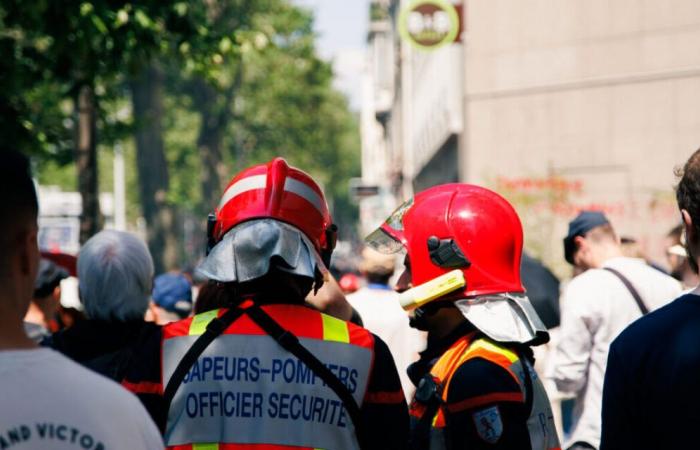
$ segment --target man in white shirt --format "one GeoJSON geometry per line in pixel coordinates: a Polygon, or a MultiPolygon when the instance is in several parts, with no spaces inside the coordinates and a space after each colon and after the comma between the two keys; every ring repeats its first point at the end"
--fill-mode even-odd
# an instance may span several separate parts
{"type": "Polygon", "coordinates": [[[93,449],[163,449],[163,444],[157,429],[138,400],[118,385],[85,369],[50,349],[40,349],[24,332],[23,319],[31,300],[39,262],[39,253],[37,245],[37,201],[26,158],[13,151],[0,152],[0,191],[4,194],[0,205],[0,331],[0,396],[3,406],[0,410],[0,448],[73,450],[78,448],[93,449]]]}
{"type": "Polygon", "coordinates": [[[630,323],[642,316],[644,312],[653,310],[669,302],[681,292],[681,286],[677,281],[646,264],[643,259],[623,257],[619,240],[607,218],[599,211],[583,211],[569,225],[569,232],[564,241],[565,256],[567,261],[583,272],[570,282],[563,293],[560,338],[549,367],[548,376],[553,379],[560,392],[576,395],[571,434],[564,448],[573,449],[596,449],[600,446],[602,389],[609,347],[613,339],[630,323]]]}
{"type": "Polygon", "coordinates": [[[394,272],[394,256],[382,254],[368,247],[362,251],[363,259],[359,267],[367,282],[366,286],[347,296],[347,300],[360,315],[364,327],[376,334],[385,341],[394,359],[399,375],[404,393],[408,401],[412,399],[415,387],[408,376],[407,371],[408,366],[419,358],[418,352],[424,350],[426,345],[426,338],[425,333],[410,327],[408,317],[398,301],[398,295],[389,285],[389,280],[394,272]]]}

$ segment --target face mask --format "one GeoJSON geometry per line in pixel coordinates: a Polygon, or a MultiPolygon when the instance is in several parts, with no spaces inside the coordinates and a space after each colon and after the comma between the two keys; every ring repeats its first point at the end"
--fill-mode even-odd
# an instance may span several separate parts
{"type": "Polygon", "coordinates": [[[428,331],[428,322],[425,311],[421,308],[416,308],[413,312],[413,314],[409,316],[409,326],[415,329],[422,331],[428,331]]]}

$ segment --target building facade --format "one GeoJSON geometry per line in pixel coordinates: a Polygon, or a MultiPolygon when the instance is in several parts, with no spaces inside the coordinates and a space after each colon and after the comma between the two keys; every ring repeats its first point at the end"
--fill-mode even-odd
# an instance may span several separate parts
{"type": "Polygon", "coordinates": [[[496,190],[513,202],[523,221],[527,248],[563,274],[566,270],[561,243],[568,222],[580,209],[603,209],[621,234],[635,238],[644,252],[663,264],[665,233],[680,221],[673,194],[674,172],[700,144],[700,3],[695,0],[558,1],[474,0],[460,2],[461,32],[458,41],[431,51],[420,50],[400,37],[401,11],[414,2],[387,0],[373,3],[372,26],[368,39],[370,73],[366,84],[374,93],[363,105],[363,175],[384,184],[388,199],[365,199],[389,208],[417,191],[436,184],[458,181],[480,184],[496,190]],[[365,139],[373,126],[374,140],[365,139]]]}

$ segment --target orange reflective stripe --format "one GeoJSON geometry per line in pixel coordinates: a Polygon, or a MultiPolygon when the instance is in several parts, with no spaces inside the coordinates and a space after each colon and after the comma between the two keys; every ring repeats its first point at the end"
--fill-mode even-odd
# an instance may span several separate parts
{"type": "Polygon", "coordinates": [[[464,355],[468,348],[475,333],[470,333],[470,334],[461,338],[450,347],[438,360],[430,371],[431,375],[436,378],[441,382],[449,380],[454,372],[461,363],[464,355]]]}
{"type": "Polygon", "coordinates": [[[523,394],[518,392],[509,392],[505,393],[493,393],[475,397],[452,404],[447,404],[447,409],[452,413],[454,413],[483,406],[491,403],[504,402],[514,402],[523,403],[524,401],[523,394]]]}
{"type": "Polygon", "coordinates": [[[466,356],[462,362],[465,362],[471,359],[477,358],[479,357],[496,364],[505,369],[509,373],[516,383],[520,384],[520,381],[516,374],[511,370],[511,361],[505,356],[501,354],[488,351],[484,349],[477,349],[466,356]]]}
{"type": "Polygon", "coordinates": [[[499,346],[482,338],[477,340],[473,342],[468,351],[466,357],[473,351],[480,350],[484,350],[493,353],[498,354],[504,357],[511,363],[513,363],[519,359],[518,355],[514,352],[504,347],[499,346]]]}

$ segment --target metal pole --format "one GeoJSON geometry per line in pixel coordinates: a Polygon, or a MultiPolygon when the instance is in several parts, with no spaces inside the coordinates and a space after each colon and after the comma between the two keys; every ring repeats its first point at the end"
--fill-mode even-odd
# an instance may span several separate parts
{"type": "Polygon", "coordinates": [[[125,188],[126,184],[125,175],[125,169],[123,149],[121,143],[117,142],[114,148],[114,162],[113,166],[114,176],[114,229],[121,231],[126,231],[126,213],[125,188]]]}

